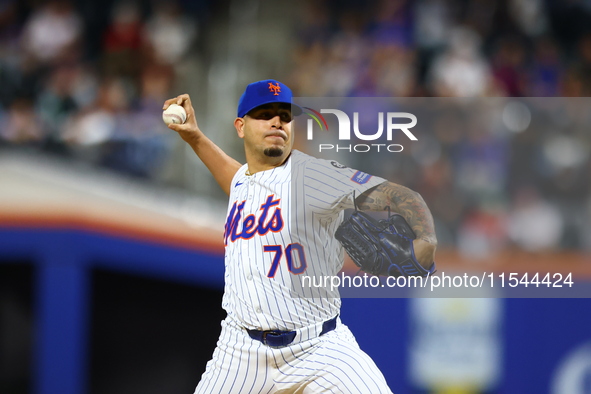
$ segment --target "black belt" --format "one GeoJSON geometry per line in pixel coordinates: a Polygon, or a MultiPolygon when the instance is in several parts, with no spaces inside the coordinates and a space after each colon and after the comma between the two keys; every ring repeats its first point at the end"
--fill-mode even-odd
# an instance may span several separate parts
{"type": "MultiPolygon", "coordinates": [[[[257,340],[270,347],[282,347],[287,346],[293,342],[296,336],[296,331],[289,331],[269,330],[265,331],[255,330],[246,330],[252,339],[257,340]]],[[[335,329],[337,325],[337,320],[338,316],[334,317],[334,318],[324,322],[319,337],[335,329]]]]}

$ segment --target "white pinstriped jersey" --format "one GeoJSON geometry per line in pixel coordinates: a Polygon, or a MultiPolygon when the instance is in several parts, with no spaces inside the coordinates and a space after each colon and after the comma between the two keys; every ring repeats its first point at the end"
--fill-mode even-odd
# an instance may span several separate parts
{"type": "Polygon", "coordinates": [[[224,233],[225,251],[225,290],[222,305],[230,317],[244,328],[263,330],[294,330],[328,320],[339,313],[341,303],[337,289],[332,294],[329,288],[317,288],[307,285],[303,278],[307,276],[320,278],[337,274],[342,267],[344,251],[333,235],[343,218],[343,209],[353,208],[353,198],[386,180],[341,166],[335,162],[315,158],[295,150],[282,166],[246,176],[247,164],[240,168],[232,180],[228,212],[224,233]]]}

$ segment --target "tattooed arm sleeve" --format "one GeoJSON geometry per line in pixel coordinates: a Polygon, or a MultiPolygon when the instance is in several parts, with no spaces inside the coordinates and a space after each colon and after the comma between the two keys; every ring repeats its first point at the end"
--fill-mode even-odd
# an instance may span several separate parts
{"type": "Polygon", "coordinates": [[[415,233],[417,238],[435,247],[437,243],[434,226],[433,219],[429,209],[420,194],[406,187],[390,182],[384,182],[379,185],[366,191],[356,199],[357,204],[361,210],[380,211],[385,211],[389,206],[391,210],[400,214],[404,217],[415,233]]]}

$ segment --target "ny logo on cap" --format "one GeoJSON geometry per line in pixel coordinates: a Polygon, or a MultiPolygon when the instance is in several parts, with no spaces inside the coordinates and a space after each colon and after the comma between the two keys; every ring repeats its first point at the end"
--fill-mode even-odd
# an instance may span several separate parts
{"type": "Polygon", "coordinates": [[[269,91],[273,93],[277,96],[277,94],[278,96],[280,91],[281,93],[281,88],[279,84],[280,83],[276,83],[275,85],[271,82],[268,83],[269,87],[269,91]]]}

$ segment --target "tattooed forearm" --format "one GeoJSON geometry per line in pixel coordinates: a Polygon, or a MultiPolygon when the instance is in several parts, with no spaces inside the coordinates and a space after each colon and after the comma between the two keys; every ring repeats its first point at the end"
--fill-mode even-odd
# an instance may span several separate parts
{"type": "Polygon", "coordinates": [[[420,194],[406,187],[390,182],[385,182],[369,190],[364,193],[357,198],[357,203],[360,209],[364,210],[379,211],[386,210],[389,206],[391,210],[400,214],[404,217],[414,231],[418,238],[426,241],[433,245],[437,244],[435,233],[433,219],[429,209],[420,194]]]}

